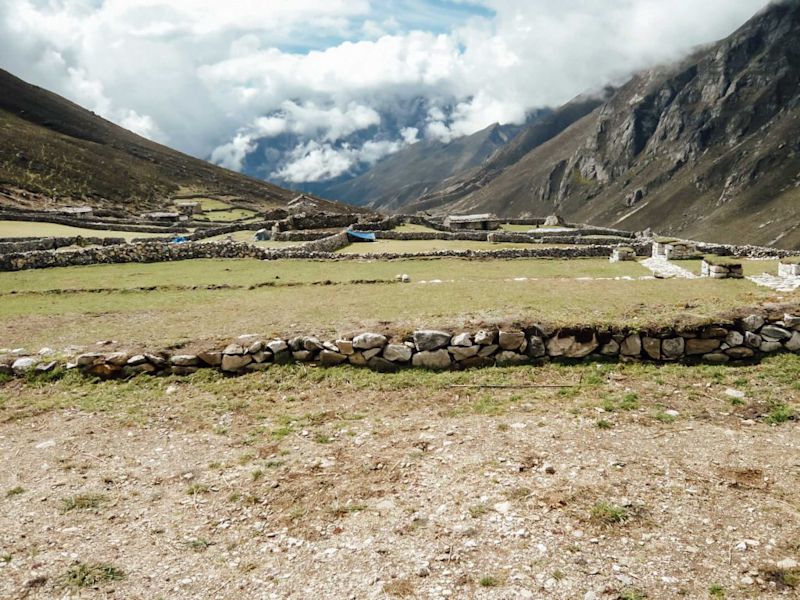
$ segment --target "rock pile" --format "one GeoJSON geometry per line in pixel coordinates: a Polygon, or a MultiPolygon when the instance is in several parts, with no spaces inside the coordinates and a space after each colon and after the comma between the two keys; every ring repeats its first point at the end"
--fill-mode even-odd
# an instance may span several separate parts
{"type": "MultiPolygon", "coordinates": [[[[187,375],[203,368],[216,368],[228,373],[242,373],[267,369],[271,364],[316,363],[325,367],[347,364],[383,372],[394,372],[402,368],[412,367],[436,370],[455,370],[496,365],[539,364],[549,360],[574,359],[646,360],[661,362],[681,361],[720,364],[732,361],[754,360],[766,354],[785,351],[800,353],[800,310],[791,314],[773,315],[753,314],[730,323],[710,325],[688,331],[662,329],[657,332],[640,332],[627,329],[609,329],[582,327],[556,329],[541,325],[512,329],[486,329],[476,332],[453,333],[439,330],[420,330],[399,340],[379,333],[367,332],[351,337],[326,342],[314,336],[299,336],[288,339],[264,339],[255,335],[242,335],[224,348],[191,354],[113,352],[80,354],[63,367],[80,369],[88,375],[104,378],[135,375],[139,373],[187,375]]],[[[10,353],[0,356],[0,373],[24,375],[32,371],[50,371],[59,365],[50,355],[25,356],[10,353]]]]}

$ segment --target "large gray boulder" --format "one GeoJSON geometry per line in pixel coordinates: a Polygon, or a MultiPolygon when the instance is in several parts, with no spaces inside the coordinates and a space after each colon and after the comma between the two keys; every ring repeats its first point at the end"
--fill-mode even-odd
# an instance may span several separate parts
{"type": "Polygon", "coordinates": [[[792,332],[779,326],[770,324],[763,327],[760,332],[762,338],[770,338],[770,341],[774,340],[777,341],[784,341],[790,339],[792,335],[792,332]]]}
{"type": "Polygon", "coordinates": [[[498,340],[499,346],[504,350],[517,352],[522,351],[525,349],[527,343],[524,332],[520,331],[507,331],[501,330],[499,333],[498,340]]]}
{"type": "Polygon", "coordinates": [[[266,347],[274,354],[288,350],[289,347],[285,340],[280,339],[276,339],[267,343],[266,347]]]}
{"type": "Polygon", "coordinates": [[[642,342],[641,337],[637,334],[630,334],[622,342],[620,346],[620,354],[624,356],[633,357],[637,357],[641,355],[642,349],[642,342]]]}
{"type": "Polygon", "coordinates": [[[482,346],[474,345],[469,347],[463,346],[451,346],[447,349],[456,361],[462,361],[469,358],[476,356],[480,350],[482,346]]]}
{"type": "Polygon", "coordinates": [[[222,371],[234,372],[241,369],[252,362],[252,357],[248,355],[238,354],[223,354],[221,365],[222,371]]]}
{"type": "Polygon", "coordinates": [[[673,338],[669,338],[662,340],[661,348],[662,358],[666,360],[676,360],[681,358],[684,356],[685,346],[685,340],[681,337],[677,337],[673,338]]]}
{"type": "Polygon", "coordinates": [[[794,352],[800,351],[800,331],[794,331],[792,337],[784,343],[787,350],[794,352]]]}
{"type": "Polygon", "coordinates": [[[461,333],[454,336],[451,341],[451,346],[457,346],[468,347],[473,345],[472,339],[470,333],[461,333]]]}
{"type": "Polygon", "coordinates": [[[341,364],[347,361],[347,356],[340,353],[334,352],[327,350],[323,350],[320,354],[320,361],[321,365],[326,366],[333,366],[341,364]]]}
{"type": "Polygon", "coordinates": [[[198,362],[198,359],[196,355],[186,354],[188,355],[173,355],[170,359],[170,363],[175,366],[184,367],[190,367],[197,366],[198,362]]]}
{"type": "Polygon", "coordinates": [[[581,358],[587,356],[596,350],[600,346],[595,336],[593,336],[587,341],[578,341],[575,336],[566,336],[562,337],[556,336],[547,341],[547,352],[551,357],[581,358]]]}
{"type": "Polygon", "coordinates": [[[446,332],[434,330],[421,330],[413,332],[413,341],[418,351],[423,352],[431,352],[445,347],[449,345],[451,340],[450,334],[446,332]]]}
{"type": "Polygon", "coordinates": [[[765,319],[759,315],[753,314],[742,319],[742,328],[746,331],[752,332],[756,332],[765,324],[765,319]]]}
{"type": "Polygon", "coordinates": [[[410,348],[404,344],[388,344],[383,351],[383,358],[391,362],[406,363],[411,360],[412,352],[411,348],[410,348]]]}
{"type": "Polygon", "coordinates": [[[540,358],[544,357],[547,353],[546,345],[543,338],[534,335],[529,338],[528,342],[527,353],[529,357],[536,358],[540,358]]]}
{"type": "Polygon", "coordinates": [[[474,342],[479,345],[494,345],[497,336],[497,332],[493,330],[480,330],[475,334],[474,342]]]}
{"type": "Polygon", "coordinates": [[[450,368],[451,364],[451,360],[450,355],[447,350],[441,349],[433,351],[421,351],[413,355],[412,362],[414,367],[436,370],[441,370],[450,368]]]}
{"type": "Polygon", "coordinates": [[[687,355],[702,355],[710,353],[719,348],[721,344],[721,340],[717,339],[711,339],[691,338],[686,340],[685,345],[685,351],[687,355]]]}
{"type": "Polygon", "coordinates": [[[36,367],[40,360],[32,357],[22,357],[15,360],[12,365],[12,369],[14,373],[19,375],[27,373],[31,371],[36,367]]]}
{"type": "Polygon", "coordinates": [[[661,339],[646,336],[642,340],[642,344],[646,355],[650,358],[654,360],[659,360],[661,357],[661,339]]]}
{"type": "Polygon", "coordinates": [[[353,342],[353,348],[361,350],[367,350],[375,348],[381,348],[386,344],[387,340],[386,336],[380,334],[365,332],[354,337],[353,342]]]}

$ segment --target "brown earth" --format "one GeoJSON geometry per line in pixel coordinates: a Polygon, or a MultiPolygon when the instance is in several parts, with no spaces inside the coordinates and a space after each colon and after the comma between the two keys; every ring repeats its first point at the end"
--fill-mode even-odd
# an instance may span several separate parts
{"type": "Polygon", "coordinates": [[[183,379],[140,378],[129,382],[91,383],[71,375],[59,382],[8,382],[0,387],[0,592],[2,598],[103,597],[146,598],[708,598],[795,598],[798,570],[785,560],[800,560],[800,498],[797,425],[799,356],[781,356],[750,368],[621,365],[555,366],[441,374],[410,372],[389,376],[351,369],[329,370],[289,367],[233,379],[206,373],[183,379]],[[70,588],[64,577],[70,567],[109,563],[109,580],[82,588],[70,588]],[[520,385],[516,388],[450,387],[487,384],[520,385]],[[729,389],[745,393],[742,400],[732,397],[729,389]]]}

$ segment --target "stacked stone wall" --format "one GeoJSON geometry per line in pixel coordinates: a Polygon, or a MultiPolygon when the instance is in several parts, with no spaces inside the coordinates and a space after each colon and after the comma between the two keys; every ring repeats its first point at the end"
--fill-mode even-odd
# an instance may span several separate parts
{"type": "Polygon", "coordinates": [[[327,367],[347,364],[383,372],[393,372],[406,368],[421,368],[435,370],[459,370],[478,367],[536,364],[562,360],[675,362],[721,364],[757,361],[766,355],[783,352],[800,353],[800,306],[755,312],[747,316],[687,329],[665,327],[652,331],[635,330],[624,326],[612,327],[579,326],[555,328],[542,323],[516,328],[488,328],[478,331],[418,330],[407,336],[393,337],[388,333],[364,332],[354,336],[326,341],[312,334],[287,338],[271,338],[254,335],[241,336],[223,348],[213,348],[194,354],[183,354],[174,352],[146,353],[132,352],[90,353],[59,360],[15,354],[0,355],[0,373],[26,375],[32,371],[49,371],[58,367],[77,368],[88,375],[105,378],[137,375],[141,373],[186,375],[203,368],[216,368],[228,373],[244,373],[268,369],[272,364],[313,363],[327,367]]]}

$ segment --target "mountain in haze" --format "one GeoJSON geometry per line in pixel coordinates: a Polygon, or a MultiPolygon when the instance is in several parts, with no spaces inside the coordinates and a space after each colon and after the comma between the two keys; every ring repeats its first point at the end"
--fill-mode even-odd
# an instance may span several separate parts
{"type": "MultiPolygon", "coordinates": [[[[296,196],[295,192],[218,167],[138,136],[53,93],[27,83],[5,71],[0,70],[0,203],[7,206],[42,208],[65,204],[86,203],[95,207],[135,214],[147,210],[163,209],[178,192],[214,195],[256,209],[265,209],[284,205],[296,196]]],[[[332,210],[355,210],[342,205],[324,203],[332,210]]]]}
{"type": "Polygon", "coordinates": [[[727,38],[700,50],[679,63],[641,72],[595,107],[577,100],[553,112],[547,132],[542,122],[531,125],[477,169],[452,177],[437,189],[394,207],[397,212],[430,211],[441,214],[491,211],[505,216],[542,215],[558,212],[570,219],[636,230],[651,227],[659,232],[713,241],[770,244],[788,248],[800,248],[800,0],[772,4],[727,38]]]}
{"type": "Polygon", "coordinates": [[[331,184],[317,190],[323,196],[357,205],[382,210],[392,210],[421,195],[436,190],[444,177],[464,172],[480,165],[499,148],[507,144],[520,130],[522,126],[494,124],[471,135],[460,137],[448,143],[435,140],[420,141],[387,157],[365,172],[354,178],[331,184]]]}

